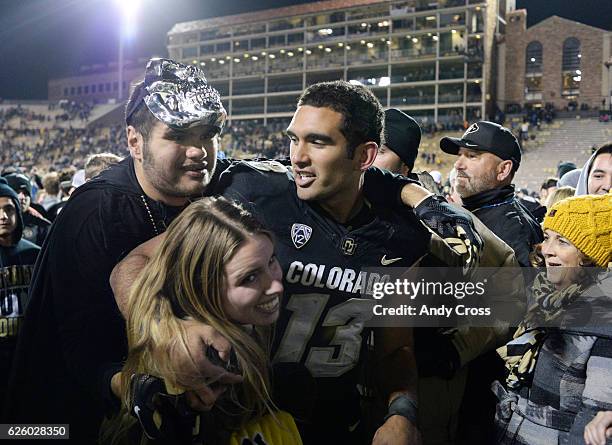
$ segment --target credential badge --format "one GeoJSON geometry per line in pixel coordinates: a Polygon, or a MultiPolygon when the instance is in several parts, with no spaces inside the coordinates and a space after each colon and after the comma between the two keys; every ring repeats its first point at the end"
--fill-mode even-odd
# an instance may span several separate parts
{"type": "Polygon", "coordinates": [[[304,224],[294,223],[291,229],[291,236],[294,246],[298,249],[302,248],[309,240],[311,236],[312,232],[312,228],[304,224]]]}

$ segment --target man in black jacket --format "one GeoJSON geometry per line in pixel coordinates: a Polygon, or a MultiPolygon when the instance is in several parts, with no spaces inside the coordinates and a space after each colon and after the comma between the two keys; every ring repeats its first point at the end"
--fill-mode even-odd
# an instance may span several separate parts
{"type": "Polygon", "coordinates": [[[35,269],[30,291],[30,301],[26,311],[15,354],[3,422],[70,424],[70,443],[87,444],[97,443],[99,427],[104,415],[118,404],[111,391],[112,378],[121,367],[126,351],[125,323],[114,302],[109,282],[110,273],[115,264],[133,248],[160,233],[188,203],[190,197],[202,195],[214,172],[218,137],[226,116],[218,92],[210,87],[199,69],[164,59],[152,59],[147,67],[145,81],[134,89],[126,109],[127,140],[131,156],[76,190],[54,223],[35,269]]]}
{"type": "Polygon", "coordinates": [[[457,171],[456,189],[462,199],[464,208],[472,212],[494,233],[512,247],[521,266],[529,266],[529,254],[535,245],[542,241],[542,230],[531,213],[520,202],[516,196],[512,181],[521,161],[521,149],[515,136],[506,128],[488,121],[480,121],[470,126],[461,138],[444,137],[440,142],[440,147],[444,152],[459,156],[454,166],[457,171]]]}
{"type": "MultiPolygon", "coordinates": [[[[457,172],[455,187],[462,199],[464,208],[472,212],[494,233],[512,248],[520,266],[529,267],[529,255],[535,245],[543,240],[542,230],[531,213],[520,202],[511,183],[521,161],[521,149],[515,136],[506,128],[488,121],[481,121],[471,125],[461,138],[443,137],[440,142],[440,147],[444,152],[458,156],[454,166],[457,172]]],[[[465,417],[459,421],[460,429],[460,436],[465,443],[491,443],[493,432],[490,420],[493,416],[496,402],[489,389],[489,383],[502,378],[505,372],[502,362],[493,350],[479,357],[470,363],[464,399],[461,410],[465,417]]],[[[530,278],[530,273],[525,271],[526,280],[530,278]]]]}

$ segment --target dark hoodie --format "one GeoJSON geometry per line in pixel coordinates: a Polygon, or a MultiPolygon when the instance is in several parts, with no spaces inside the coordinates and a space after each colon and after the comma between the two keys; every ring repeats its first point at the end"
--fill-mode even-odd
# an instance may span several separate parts
{"type": "Polygon", "coordinates": [[[17,340],[17,335],[27,303],[28,288],[32,274],[32,270],[40,248],[34,244],[22,238],[23,222],[18,198],[14,191],[10,188],[4,178],[0,178],[0,197],[9,197],[17,209],[16,218],[16,226],[12,234],[12,246],[0,246],[0,400],[4,400],[8,381],[10,368],[17,340]]]}
{"type": "Polygon", "coordinates": [[[146,197],[136,179],[132,158],[128,158],[112,167],[74,192],[52,226],[35,269],[30,294],[30,299],[16,351],[9,391],[2,422],[70,424],[70,443],[87,444],[96,442],[101,421],[116,402],[110,391],[110,380],[113,374],[120,370],[127,351],[124,321],[116,305],[109,282],[111,270],[132,249],[161,232],[182,209],[165,206],[146,197]]]}

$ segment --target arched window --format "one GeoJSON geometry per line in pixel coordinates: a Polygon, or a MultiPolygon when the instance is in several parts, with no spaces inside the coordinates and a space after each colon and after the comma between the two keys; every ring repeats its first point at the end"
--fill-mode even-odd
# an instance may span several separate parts
{"type": "Polygon", "coordinates": [[[580,88],[580,84],[582,77],[582,73],[580,67],[581,58],[580,41],[574,37],[570,37],[565,40],[563,44],[562,65],[562,96],[563,96],[569,99],[574,98],[579,95],[580,88]]]}
{"type": "Polygon", "coordinates": [[[570,70],[575,70],[580,68],[580,61],[581,57],[580,50],[580,41],[575,38],[571,37],[566,39],[563,45],[563,52],[562,67],[563,71],[570,70]]]}
{"type": "Polygon", "coordinates": [[[542,44],[538,41],[532,41],[527,45],[526,52],[526,73],[533,73],[542,71],[542,44]]]}
{"type": "Polygon", "coordinates": [[[525,70],[525,101],[538,101],[542,100],[542,63],[543,55],[542,44],[538,41],[532,41],[527,45],[525,55],[526,59],[525,70]]]}

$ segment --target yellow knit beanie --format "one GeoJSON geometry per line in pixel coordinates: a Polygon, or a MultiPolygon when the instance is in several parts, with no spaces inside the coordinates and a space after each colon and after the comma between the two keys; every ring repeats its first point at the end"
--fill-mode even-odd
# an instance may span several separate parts
{"type": "Polygon", "coordinates": [[[557,202],[548,212],[543,223],[543,228],[557,232],[567,239],[584,254],[593,260],[599,267],[607,267],[612,258],[612,194],[604,195],[587,195],[571,197],[557,202]]]}

